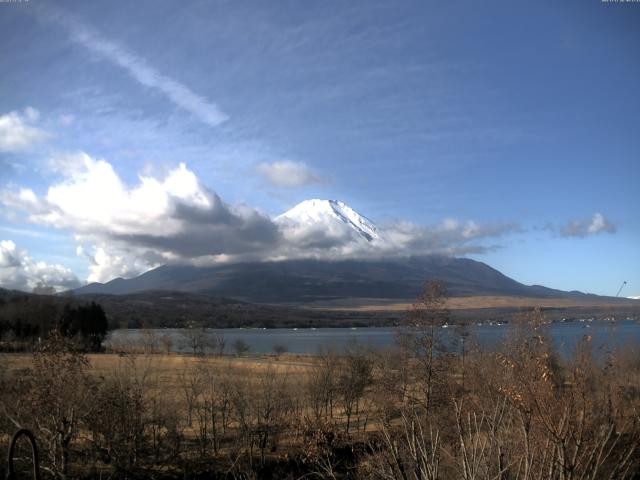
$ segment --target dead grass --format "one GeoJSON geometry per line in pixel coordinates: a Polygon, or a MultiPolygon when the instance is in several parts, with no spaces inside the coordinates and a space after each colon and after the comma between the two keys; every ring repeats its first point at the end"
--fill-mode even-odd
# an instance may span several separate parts
{"type": "MultiPolygon", "coordinates": [[[[89,361],[91,373],[99,377],[107,377],[115,372],[125,369],[129,371],[124,373],[143,373],[160,381],[159,385],[165,389],[171,390],[180,388],[181,375],[196,365],[217,369],[232,369],[247,375],[259,377],[261,373],[267,370],[272,370],[279,374],[285,373],[290,377],[306,375],[313,366],[315,361],[313,357],[286,354],[279,357],[270,355],[243,357],[224,356],[220,357],[173,354],[129,355],[125,357],[119,354],[111,353],[104,354],[90,354],[86,356],[89,361]]],[[[1,353],[0,358],[8,373],[18,370],[32,367],[32,353],[1,353]]]]}
{"type": "MultiPolygon", "coordinates": [[[[537,298],[510,296],[471,296],[467,297],[452,297],[447,300],[447,308],[454,310],[504,308],[532,308],[536,307],[545,308],[596,307],[618,307],[626,305],[633,306],[640,305],[639,301],[626,299],[616,299],[588,298],[582,299],[560,298],[537,298]]],[[[411,308],[413,302],[407,300],[406,302],[389,299],[342,299],[334,301],[313,304],[311,308],[332,311],[390,312],[404,312],[411,308]]]]}

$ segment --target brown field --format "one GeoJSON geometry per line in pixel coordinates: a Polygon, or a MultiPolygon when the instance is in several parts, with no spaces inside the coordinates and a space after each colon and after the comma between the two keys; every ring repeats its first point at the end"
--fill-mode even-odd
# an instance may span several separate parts
{"type": "MultiPolygon", "coordinates": [[[[507,308],[531,308],[535,307],[548,308],[595,307],[604,308],[626,306],[640,306],[640,302],[636,300],[626,299],[603,298],[599,297],[583,299],[561,298],[536,298],[512,296],[471,296],[467,297],[452,297],[447,300],[447,307],[452,310],[507,308]]],[[[313,303],[310,308],[331,311],[390,312],[404,312],[411,308],[413,300],[399,301],[392,299],[341,299],[332,301],[313,303]]]]}
{"type": "MultiPolygon", "coordinates": [[[[634,479],[640,475],[640,367],[637,345],[609,353],[605,363],[595,355],[590,337],[585,336],[575,358],[563,360],[554,353],[553,344],[538,327],[545,322],[539,312],[532,312],[497,353],[471,349],[461,356],[439,351],[428,322],[393,350],[375,351],[354,348],[340,355],[329,351],[315,356],[286,354],[241,357],[146,353],[81,354],[58,336],[44,342],[37,354],[0,353],[0,450],[7,448],[10,436],[20,426],[32,429],[41,447],[41,463],[55,478],[212,478],[299,479],[304,478],[406,480],[403,472],[420,468],[439,469],[440,476],[409,477],[415,479],[513,479],[568,480],[574,478],[634,479]],[[482,474],[464,476],[468,455],[473,455],[482,474]],[[540,475],[528,475],[524,469],[535,469],[540,475]],[[591,452],[609,452],[601,456],[591,452]]],[[[0,479],[6,475],[0,464],[0,479]]]]}
{"type": "MultiPolygon", "coordinates": [[[[178,354],[129,355],[125,357],[115,353],[86,354],[90,367],[90,372],[97,377],[106,377],[122,368],[144,373],[159,380],[159,385],[163,391],[173,391],[180,388],[181,375],[189,371],[196,366],[202,366],[213,369],[225,369],[244,372],[257,376],[268,370],[291,377],[302,376],[315,366],[314,358],[310,356],[302,356],[287,354],[279,356],[269,355],[245,357],[217,356],[198,356],[178,354]]],[[[7,374],[18,370],[32,367],[33,354],[29,353],[0,353],[0,360],[6,368],[7,374]]]]}

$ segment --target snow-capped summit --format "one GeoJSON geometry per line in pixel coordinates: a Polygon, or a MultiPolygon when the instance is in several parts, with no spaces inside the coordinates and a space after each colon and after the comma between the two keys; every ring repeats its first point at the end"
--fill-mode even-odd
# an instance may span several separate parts
{"type": "Polygon", "coordinates": [[[275,218],[276,223],[282,223],[287,222],[302,226],[325,226],[330,229],[338,224],[342,226],[345,225],[367,241],[371,241],[379,238],[380,234],[374,223],[354,210],[344,203],[340,201],[334,200],[310,199],[302,202],[291,209],[275,218]]]}

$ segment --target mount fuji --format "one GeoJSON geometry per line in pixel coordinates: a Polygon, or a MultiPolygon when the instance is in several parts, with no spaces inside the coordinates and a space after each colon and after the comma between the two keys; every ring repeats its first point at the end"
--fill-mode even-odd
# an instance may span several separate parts
{"type": "Polygon", "coordinates": [[[356,235],[369,242],[379,239],[381,235],[378,229],[373,222],[357,212],[341,201],[333,200],[310,199],[302,202],[291,209],[275,218],[275,223],[283,226],[306,227],[321,227],[329,231],[337,232],[347,228],[356,235]]]}
{"type": "MultiPolygon", "coordinates": [[[[524,285],[481,262],[470,259],[443,255],[428,255],[387,258],[354,258],[347,255],[329,259],[310,255],[282,260],[223,263],[205,267],[186,265],[164,265],[131,279],[118,278],[105,283],[92,283],[74,291],[78,294],[131,294],[151,290],[179,291],[232,298],[251,302],[285,304],[292,303],[301,304],[341,299],[413,299],[427,279],[436,279],[444,282],[452,296],[496,296],[581,299],[593,296],[575,292],[566,292],[535,285],[531,286],[524,285]]],[[[340,246],[346,244],[354,251],[381,251],[388,242],[383,231],[371,221],[344,203],[336,200],[311,199],[302,202],[273,220],[285,238],[299,245],[297,253],[307,254],[317,248],[333,248],[340,252],[340,246]]]]}

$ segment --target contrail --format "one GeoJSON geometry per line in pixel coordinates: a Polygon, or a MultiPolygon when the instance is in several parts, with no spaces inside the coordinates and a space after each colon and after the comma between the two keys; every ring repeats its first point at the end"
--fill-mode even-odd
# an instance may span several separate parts
{"type": "Polygon", "coordinates": [[[143,85],[157,90],[164,94],[172,103],[188,111],[205,123],[211,126],[216,126],[228,120],[228,116],[214,103],[210,102],[205,98],[191,91],[188,87],[173,79],[160,73],[143,59],[121,44],[105,38],[94,28],[83,23],[73,15],[57,7],[40,5],[34,9],[37,18],[44,22],[57,24],[65,28],[73,41],[96,53],[105,59],[127,71],[136,81],[143,85]]]}

